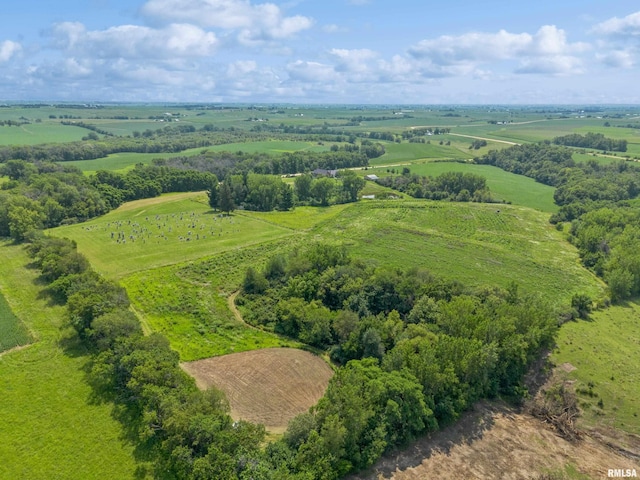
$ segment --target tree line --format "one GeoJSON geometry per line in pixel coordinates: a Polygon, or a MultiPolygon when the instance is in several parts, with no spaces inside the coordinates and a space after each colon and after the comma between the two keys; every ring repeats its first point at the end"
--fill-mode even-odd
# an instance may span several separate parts
{"type": "Polygon", "coordinates": [[[411,174],[409,169],[405,167],[401,175],[393,175],[379,178],[375,181],[380,185],[391,188],[407,194],[415,198],[425,198],[433,200],[443,200],[467,202],[495,202],[486,183],[486,178],[472,173],[452,172],[445,172],[435,177],[411,174]]]}
{"type": "Polygon", "coordinates": [[[551,142],[557,145],[574,146],[572,147],[588,148],[606,151],[623,152],[627,152],[627,140],[623,139],[618,140],[606,137],[600,133],[590,132],[584,135],[576,134],[571,134],[554,138],[551,142]]]}

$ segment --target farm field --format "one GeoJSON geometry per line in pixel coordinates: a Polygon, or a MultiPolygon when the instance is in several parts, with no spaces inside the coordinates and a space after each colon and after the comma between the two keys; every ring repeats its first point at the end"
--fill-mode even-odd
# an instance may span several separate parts
{"type": "Polygon", "coordinates": [[[121,278],[133,272],[196,259],[231,249],[271,240],[293,234],[291,230],[258,220],[251,217],[239,215],[224,216],[209,207],[206,194],[202,192],[173,194],[160,197],[130,202],[103,216],[84,223],[59,227],[48,231],[50,235],[72,238],[78,243],[79,250],[87,256],[97,271],[112,278],[121,278]]]}
{"type": "Polygon", "coordinates": [[[9,145],[34,145],[44,143],[60,143],[78,141],[88,134],[88,130],[82,128],[62,125],[55,123],[42,122],[17,126],[0,126],[0,146],[9,145]]]}
{"type": "Polygon", "coordinates": [[[25,345],[31,342],[31,337],[21,321],[15,315],[11,309],[0,289],[0,353],[17,346],[25,345]]]}
{"type": "Polygon", "coordinates": [[[112,406],[93,400],[91,387],[87,384],[85,370],[88,359],[68,336],[69,332],[64,327],[65,317],[63,308],[51,305],[47,297],[42,295],[35,270],[25,268],[30,261],[22,247],[3,241],[0,245],[0,287],[18,315],[34,333],[37,341],[27,348],[5,353],[0,358],[0,418],[0,478],[57,479],[79,478],[94,479],[105,478],[105,473],[112,478],[145,478],[146,464],[135,460],[134,447],[125,440],[121,424],[112,417],[112,406]]]}
{"type": "Polygon", "coordinates": [[[283,433],[292,418],[307,411],[323,396],[333,372],[331,368],[323,359],[306,351],[288,348],[270,348],[249,352],[238,353],[182,364],[182,368],[194,377],[198,386],[204,389],[213,385],[225,392],[231,407],[231,414],[234,419],[264,424],[270,433],[283,433]]]}
{"type": "MultiPolygon", "coordinates": [[[[445,172],[453,171],[481,175],[487,179],[487,184],[496,199],[510,202],[514,204],[524,206],[551,213],[556,212],[558,208],[553,199],[554,188],[537,182],[527,177],[510,173],[490,165],[477,165],[468,163],[448,162],[420,162],[409,165],[411,173],[430,176],[437,176],[445,172]]],[[[388,175],[385,168],[378,169],[370,168],[367,173],[372,173],[382,176],[388,175]]]]}
{"type": "Polygon", "coordinates": [[[576,380],[576,389],[579,395],[583,412],[582,422],[589,427],[612,427],[640,435],[640,405],[637,400],[640,396],[640,372],[637,366],[637,360],[640,356],[640,304],[636,301],[593,312],[588,320],[579,320],[565,324],[560,330],[557,342],[557,348],[552,355],[553,362],[563,368],[568,378],[576,380]]]}

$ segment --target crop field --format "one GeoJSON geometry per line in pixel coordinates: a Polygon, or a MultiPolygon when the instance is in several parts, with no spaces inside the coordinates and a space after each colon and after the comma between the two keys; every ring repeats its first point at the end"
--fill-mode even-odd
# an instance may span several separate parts
{"type": "MultiPolygon", "coordinates": [[[[452,171],[477,174],[486,178],[489,187],[494,197],[499,200],[552,213],[559,210],[553,199],[554,188],[537,182],[527,177],[510,173],[490,165],[480,165],[452,162],[422,162],[409,165],[411,173],[430,176],[437,176],[443,173],[452,171]]],[[[380,176],[386,175],[386,169],[379,169],[372,168],[366,173],[374,173],[380,176]]]]}
{"type": "Polygon", "coordinates": [[[14,314],[1,291],[0,292],[0,352],[6,351],[14,347],[25,345],[31,342],[31,337],[20,320],[14,314]]]}
{"type": "Polygon", "coordinates": [[[112,415],[111,406],[93,400],[91,387],[86,382],[87,358],[69,338],[69,332],[65,327],[65,314],[62,307],[51,305],[48,298],[42,294],[35,270],[26,267],[30,260],[21,246],[16,246],[4,241],[0,246],[0,287],[14,309],[15,313],[34,334],[37,342],[27,348],[8,352],[0,356],[0,389],[3,395],[0,404],[0,478],[13,479],[21,478],[39,480],[78,478],[104,478],[106,473],[110,478],[145,478],[145,464],[134,459],[134,447],[125,440],[121,425],[112,415]]]}
{"type": "Polygon", "coordinates": [[[196,379],[198,386],[204,389],[213,385],[225,392],[230,404],[232,417],[236,420],[245,420],[255,423],[261,423],[272,433],[283,433],[292,418],[307,411],[323,396],[333,372],[331,368],[323,359],[306,351],[288,348],[271,348],[257,351],[238,353],[182,364],[183,368],[196,379]]]}
{"type": "Polygon", "coordinates": [[[371,166],[380,165],[385,165],[404,162],[409,162],[421,159],[471,159],[473,155],[452,146],[441,146],[435,140],[431,144],[413,143],[385,143],[386,154],[370,161],[371,166]]]}
{"type": "Polygon", "coordinates": [[[88,134],[88,130],[82,128],[62,125],[54,123],[43,122],[18,126],[0,126],[0,145],[34,145],[44,143],[60,143],[78,141],[88,134]]]}
{"type": "Polygon", "coordinates": [[[208,206],[206,194],[201,192],[176,194],[131,202],[99,218],[80,224],[58,227],[47,232],[54,236],[71,238],[77,242],[79,250],[87,256],[96,270],[112,278],[121,278],[134,272],[213,255],[223,251],[271,240],[293,234],[292,230],[235,213],[229,216],[214,211],[208,206]]]}
{"type": "Polygon", "coordinates": [[[619,428],[631,433],[640,434],[640,423],[638,419],[640,415],[640,371],[636,363],[640,355],[640,303],[630,302],[624,305],[614,306],[602,311],[593,312],[588,320],[583,320],[567,323],[561,328],[557,342],[557,348],[552,355],[552,359],[555,364],[564,367],[568,377],[577,381],[575,386],[580,398],[583,415],[582,419],[586,425],[594,427],[602,426],[619,428]]]}

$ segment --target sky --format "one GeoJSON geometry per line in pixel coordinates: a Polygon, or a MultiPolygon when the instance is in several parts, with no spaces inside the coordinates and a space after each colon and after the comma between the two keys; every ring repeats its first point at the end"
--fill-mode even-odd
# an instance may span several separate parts
{"type": "Polygon", "coordinates": [[[640,3],[634,0],[539,0],[524,3],[511,0],[393,0],[292,0],[286,1],[224,0],[18,0],[0,6],[0,101],[158,102],[392,104],[640,104],[640,3]]]}

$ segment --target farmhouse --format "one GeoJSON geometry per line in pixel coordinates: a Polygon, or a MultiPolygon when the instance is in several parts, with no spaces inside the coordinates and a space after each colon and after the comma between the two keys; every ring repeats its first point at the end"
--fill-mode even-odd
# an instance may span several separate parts
{"type": "Polygon", "coordinates": [[[379,179],[379,177],[377,175],[373,174],[368,174],[370,175],[366,175],[365,178],[366,180],[375,181],[379,179]]]}
{"type": "Polygon", "coordinates": [[[335,178],[337,174],[338,170],[337,170],[316,169],[315,170],[311,172],[314,177],[328,177],[335,178]]]}

